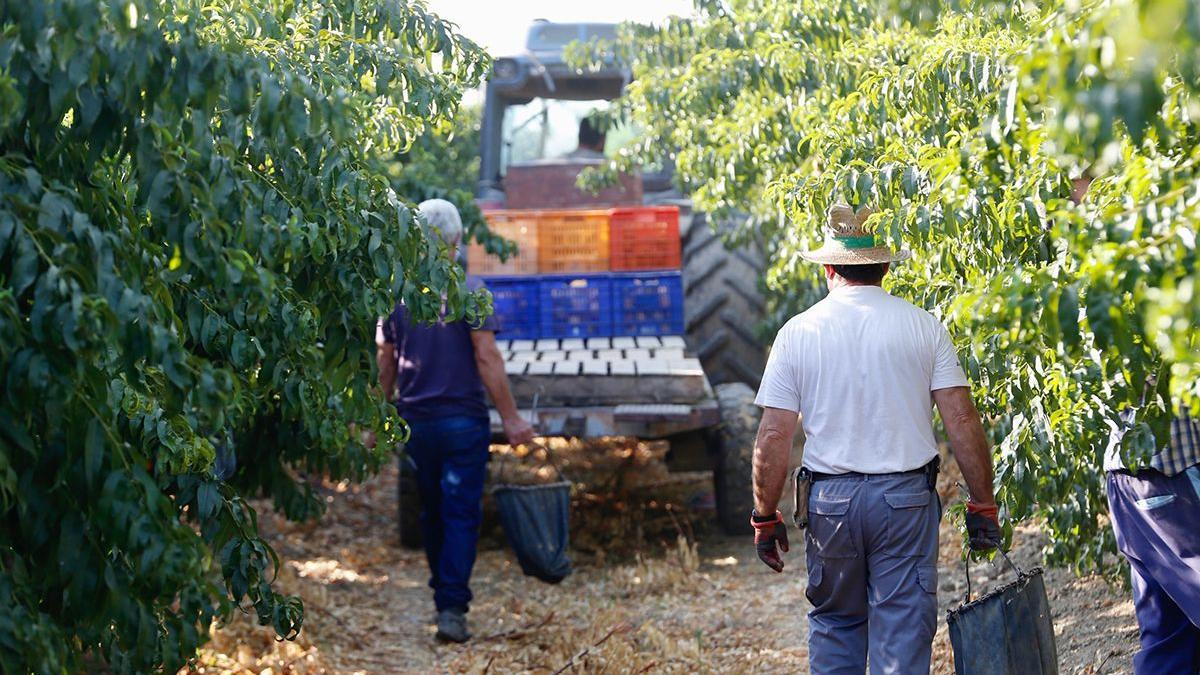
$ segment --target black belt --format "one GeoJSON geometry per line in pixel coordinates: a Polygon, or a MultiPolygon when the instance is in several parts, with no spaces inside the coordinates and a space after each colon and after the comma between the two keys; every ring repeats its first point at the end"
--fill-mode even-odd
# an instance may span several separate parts
{"type": "Polygon", "coordinates": [[[1116,469],[1110,470],[1107,473],[1119,474],[1132,477],[1137,477],[1142,474],[1150,473],[1157,474],[1160,476],[1166,476],[1166,474],[1155,467],[1145,466],[1138,470],[1134,471],[1124,467],[1116,469]]]}
{"type": "Polygon", "coordinates": [[[894,476],[917,475],[926,475],[929,481],[930,489],[934,489],[936,477],[940,470],[941,457],[936,457],[927,464],[916,469],[899,472],[872,474],[857,472],[836,473],[838,474],[809,471],[813,482],[818,481],[839,478],[862,478],[870,476],[894,476]]]}

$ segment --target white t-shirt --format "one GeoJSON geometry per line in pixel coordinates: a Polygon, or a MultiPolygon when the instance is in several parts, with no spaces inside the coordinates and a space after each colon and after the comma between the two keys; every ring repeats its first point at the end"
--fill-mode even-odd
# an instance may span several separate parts
{"type": "Polygon", "coordinates": [[[786,323],[775,339],[755,404],[799,412],[806,437],[803,464],[814,471],[826,473],[883,473],[907,471],[923,466],[938,453],[932,426],[932,390],[968,385],[948,332],[933,315],[875,286],[843,286],[786,323]]]}

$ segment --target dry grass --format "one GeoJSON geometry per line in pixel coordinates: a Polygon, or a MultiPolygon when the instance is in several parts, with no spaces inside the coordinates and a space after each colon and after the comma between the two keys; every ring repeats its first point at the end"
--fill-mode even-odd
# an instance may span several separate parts
{"type": "MultiPolygon", "coordinates": [[[[505,545],[493,509],[487,509],[481,551],[472,585],[476,596],[469,619],[476,638],[466,645],[440,646],[433,641],[432,606],[423,554],[395,546],[396,471],[389,470],[365,485],[331,484],[324,487],[331,508],[321,523],[291,524],[259,504],[263,527],[286,563],[278,585],[306,601],[306,628],[297,642],[275,642],[272,633],[244,616],[213,632],[213,642],[199,654],[196,673],[638,673],[802,673],[807,667],[803,545],[796,543],[784,575],[774,575],[757,561],[747,540],[720,536],[704,526],[711,517],[699,499],[711,486],[704,474],[668,474],[661,461],[666,446],[615,439],[589,444],[559,439],[550,447],[576,485],[572,509],[573,575],[554,587],[523,576],[505,545]]],[[[1077,580],[1065,572],[1051,571],[1047,584],[1056,613],[1063,672],[1123,672],[1133,645],[1131,607],[1125,595],[1096,579],[1077,580]]],[[[955,533],[944,524],[940,596],[943,612],[963,593],[955,533]]],[[[553,478],[537,456],[512,455],[507,480],[543,480],[553,478]]],[[[953,672],[943,620],[935,643],[934,673],[953,672]]],[[[1031,528],[1022,531],[1017,554],[1025,565],[1037,559],[1040,533],[1031,528]]],[[[984,564],[975,567],[972,578],[987,585],[1004,577],[984,564]]],[[[952,494],[952,474],[940,486],[944,495],[952,494]]]]}

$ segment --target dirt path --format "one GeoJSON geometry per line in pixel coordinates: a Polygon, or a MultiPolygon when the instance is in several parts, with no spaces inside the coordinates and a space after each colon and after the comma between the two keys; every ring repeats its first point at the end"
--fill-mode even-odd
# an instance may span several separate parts
{"type": "MultiPolygon", "coordinates": [[[[423,555],[395,547],[395,470],[387,471],[364,486],[329,485],[329,513],[320,523],[299,525],[288,523],[261,504],[263,525],[285,563],[281,587],[304,598],[306,610],[304,633],[297,643],[275,643],[270,632],[243,618],[215,632],[213,644],[201,654],[199,672],[346,673],[419,673],[598,672],[614,673],[805,672],[807,662],[803,559],[802,545],[792,550],[784,575],[775,575],[757,561],[747,541],[700,530],[695,545],[676,535],[705,516],[685,506],[705,484],[701,474],[673,480],[653,465],[655,452],[637,448],[608,447],[616,466],[632,468],[636,480],[614,480],[624,498],[614,501],[593,493],[584,494],[575,506],[573,537],[583,550],[576,553],[577,572],[556,587],[523,577],[510,553],[504,549],[494,522],[485,523],[484,543],[472,585],[476,596],[470,616],[476,639],[463,646],[435,645],[430,624],[432,606],[423,555]],[[658,485],[647,496],[624,482],[658,485]]],[[[1049,570],[1047,577],[1063,673],[1128,673],[1137,628],[1126,593],[1097,578],[1078,579],[1065,570],[1049,570]]],[[[942,612],[957,603],[964,589],[955,533],[943,526],[939,589],[942,612]]],[[[1032,527],[1019,531],[1016,558],[1021,565],[1035,564],[1040,534],[1032,527]]],[[[935,643],[934,673],[953,672],[944,618],[935,643]]],[[[985,563],[972,569],[976,583],[1007,577],[985,563]]]]}

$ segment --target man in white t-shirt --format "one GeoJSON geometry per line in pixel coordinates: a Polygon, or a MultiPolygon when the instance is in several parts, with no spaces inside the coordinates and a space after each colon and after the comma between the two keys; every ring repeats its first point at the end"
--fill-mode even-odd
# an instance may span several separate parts
{"type": "Polygon", "coordinates": [[[764,409],[753,459],[755,509],[751,516],[759,557],[777,572],[784,568],[780,552],[787,552],[786,532],[778,506],[798,417],[806,435],[801,480],[811,480],[807,511],[806,555],[810,612],[809,655],[812,674],[865,672],[869,656],[872,673],[928,673],[936,624],[937,542],[942,503],[934,489],[939,460],[931,409],[936,402],[953,452],[970,492],[967,526],[971,547],[986,550],[999,544],[1000,534],[993,492],[991,455],[966,380],[945,327],[931,314],[887,293],[880,284],[891,263],[909,258],[909,253],[878,244],[865,223],[870,211],[838,205],[830,209],[825,245],[802,256],[824,266],[830,289],[827,297],[788,322],[776,337],[756,401],[764,409]]]}

